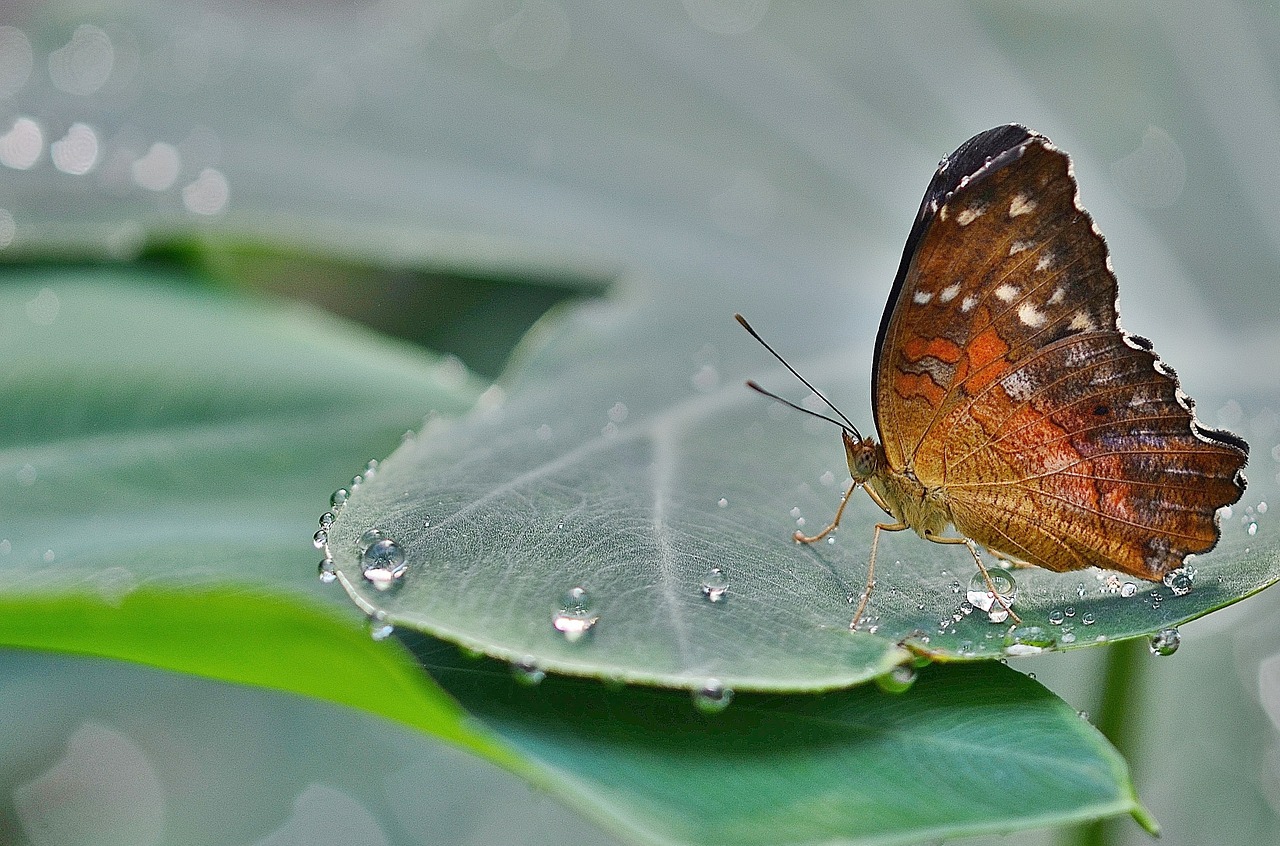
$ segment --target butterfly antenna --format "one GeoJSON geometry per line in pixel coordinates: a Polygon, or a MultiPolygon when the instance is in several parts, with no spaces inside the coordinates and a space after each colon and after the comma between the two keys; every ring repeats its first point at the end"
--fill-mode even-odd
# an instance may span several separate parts
{"type": "Polygon", "coordinates": [[[801,412],[833,423],[841,428],[849,431],[861,441],[862,436],[853,422],[821,392],[806,379],[760,336],[742,315],[735,313],[734,317],[752,337],[756,340],[767,350],[841,419],[836,420],[798,405],[763,389],[753,381],[748,381],[747,386],[761,394],[801,412]]]}

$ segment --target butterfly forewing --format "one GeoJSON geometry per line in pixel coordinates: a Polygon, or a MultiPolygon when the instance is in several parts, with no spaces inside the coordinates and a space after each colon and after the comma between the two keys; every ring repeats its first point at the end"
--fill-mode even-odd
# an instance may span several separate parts
{"type": "Polygon", "coordinates": [[[1218,535],[1214,510],[1240,498],[1246,449],[1235,436],[1197,429],[1172,376],[1146,347],[1118,330],[1115,283],[1104,242],[1079,202],[1068,158],[1041,136],[992,131],[974,139],[990,141],[991,149],[961,147],[973,172],[956,178],[956,155],[944,162],[927,195],[882,326],[873,385],[877,423],[891,472],[912,473],[925,487],[941,489],[958,531],[995,550],[1056,571],[1103,565],[1153,579],[1179,565],[1187,554],[1211,549],[1218,535]]]}

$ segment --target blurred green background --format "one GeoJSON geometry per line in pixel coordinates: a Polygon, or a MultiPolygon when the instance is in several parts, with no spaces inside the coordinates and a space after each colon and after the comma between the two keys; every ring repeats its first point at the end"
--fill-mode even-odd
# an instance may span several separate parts
{"type": "MultiPolygon", "coordinates": [[[[553,1],[386,3],[11,2],[0,9],[0,257],[11,265],[168,263],[196,269],[215,283],[308,300],[370,326],[453,355],[481,376],[495,378],[524,330],[553,303],[580,296],[672,296],[687,285],[724,310],[769,315],[771,336],[796,356],[854,343],[861,372],[910,221],[937,160],[978,130],[1016,120],[1046,134],[1072,154],[1084,201],[1111,243],[1126,326],[1149,337],[1178,370],[1206,422],[1252,433],[1251,476],[1275,478],[1280,460],[1276,363],[1280,355],[1280,170],[1273,165],[1280,131],[1280,14],[1273,3],[771,3],[766,0],[594,4],[553,1]]],[[[51,814],[89,843],[364,844],[612,843],[612,839],[507,774],[396,725],[324,704],[96,660],[5,651],[0,659],[0,843],[45,844],[51,814]],[[57,809],[31,799],[52,778],[67,786],[57,809]]],[[[1267,593],[1185,627],[1177,656],[1142,663],[1144,731],[1130,760],[1140,792],[1174,844],[1275,842],[1280,831],[1280,598],[1267,593]]],[[[1101,649],[1017,662],[1083,711],[1096,709],[1101,649]]],[[[300,536],[300,577],[309,579],[315,556],[300,536]]],[[[1126,823],[1119,842],[1147,842],[1146,834],[1126,823]]]]}

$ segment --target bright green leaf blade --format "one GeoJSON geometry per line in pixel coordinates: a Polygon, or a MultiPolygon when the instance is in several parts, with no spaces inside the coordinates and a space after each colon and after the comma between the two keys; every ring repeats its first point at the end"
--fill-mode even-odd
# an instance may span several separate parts
{"type": "Polygon", "coordinates": [[[740,693],[723,713],[700,714],[684,693],[638,688],[612,689],[593,682],[551,676],[535,688],[518,683],[510,674],[463,658],[440,642],[428,641],[417,650],[442,685],[515,748],[551,772],[574,805],[615,829],[645,832],[645,841],[729,846],[824,843],[903,843],[1053,825],[1123,813],[1141,814],[1123,761],[1097,730],[1054,695],[1026,676],[998,664],[929,667],[905,694],[888,694],[870,686],[818,695],[784,696],[740,693]]]}
{"type": "MultiPolygon", "coordinates": [[[[1093,571],[1069,573],[1021,569],[1015,610],[1032,631],[1013,634],[964,603],[975,565],[964,547],[929,544],[909,531],[882,537],[875,591],[864,631],[850,633],[851,602],[863,590],[872,525],[885,517],[860,493],[851,504],[835,543],[799,548],[789,538],[798,525],[811,532],[829,520],[848,475],[834,426],[769,407],[723,368],[699,362],[699,350],[734,350],[734,360],[764,358],[719,304],[686,293],[687,310],[674,313],[660,301],[638,308],[590,306],[543,327],[510,377],[507,402],[431,428],[383,462],[378,478],[350,500],[330,533],[331,551],[356,602],[367,611],[507,660],[529,659],[552,671],[696,689],[709,676],[742,690],[816,690],[853,684],[881,674],[905,657],[900,641],[944,659],[985,658],[1141,636],[1209,612],[1261,589],[1280,577],[1280,538],[1263,518],[1253,536],[1229,519],[1220,549],[1194,560],[1198,575],[1190,595],[1138,581],[1133,598],[1122,596],[1127,579],[1093,571]],[[393,590],[380,592],[360,577],[361,536],[372,527],[387,533],[405,550],[410,570],[393,590]],[[551,624],[565,591],[586,588],[597,623],[588,635],[572,643],[551,624]],[[730,585],[722,602],[710,603],[701,589],[712,568],[720,568],[730,585]]],[[[836,397],[852,393],[848,354],[796,364],[836,397]]],[[[1275,482],[1264,469],[1238,510],[1275,496],[1275,482]]]]}

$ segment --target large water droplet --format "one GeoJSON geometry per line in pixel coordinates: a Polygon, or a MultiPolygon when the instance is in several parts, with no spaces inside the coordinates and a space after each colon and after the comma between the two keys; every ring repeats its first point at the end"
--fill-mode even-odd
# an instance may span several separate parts
{"type": "Polygon", "coordinates": [[[722,682],[714,678],[707,680],[698,690],[694,691],[692,696],[695,706],[701,712],[710,714],[724,711],[732,701],[734,694],[732,689],[724,686],[722,682]]]}
{"type": "Polygon", "coordinates": [[[1095,622],[1095,615],[1091,612],[1087,612],[1081,617],[1081,622],[1086,626],[1092,626],[1095,622]]]}
{"type": "Polygon", "coordinates": [[[1163,577],[1163,584],[1171,590],[1175,596],[1183,596],[1188,594],[1192,591],[1195,572],[1186,566],[1175,569],[1163,577]]]}
{"type": "Polygon", "coordinates": [[[590,597],[583,587],[574,587],[565,593],[558,610],[552,615],[552,625],[558,631],[571,643],[581,640],[598,622],[599,617],[591,606],[590,597]]]}
{"type": "Polygon", "coordinates": [[[350,495],[349,491],[344,488],[339,488],[331,494],[330,501],[331,507],[337,509],[342,507],[346,502],[350,495]]]}
{"type": "Polygon", "coordinates": [[[390,538],[382,537],[365,548],[361,558],[362,574],[377,590],[387,590],[397,583],[405,574],[408,568],[402,547],[390,538]]]}
{"type": "Polygon", "coordinates": [[[1120,589],[1120,593],[1122,597],[1129,598],[1136,595],[1138,589],[1136,584],[1132,582],[1125,582],[1120,589]]]}
{"type": "Polygon", "coordinates": [[[324,548],[328,541],[328,532],[322,529],[316,532],[313,537],[313,545],[318,549],[324,548]]]}
{"type": "Polygon", "coordinates": [[[337,578],[335,561],[331,558],[327,557],[322,559],[318,566],[318,577],[321,582],[327,584],[334,582],[337,578]]]}
{"type": "Polygon", "coordinates": [[[917,670],[912,665],[900,665],[895,667],[888,672],[876,677],[875,682],[882,691],[889,693],[898,694],[906,692],[914,683],[917,677],[917,670]]]}
{"type": "Polygon", "coordinates": [[[1150,637],[1150,651],[1154,654],[1162,656],[1172,655],[1179,648],[1181,637],[1177,628],[1170,627],[1163,629],[1150,637]]]}
{"type": "Polygon", "coordinates": [[[327,530],[332,524],[334,522],[335,516],[333,512],[327,511],[322,514],[319,519],[319,528],[327,530]]]}
{"type": "Polygon", "coordinates": [[[1059,609],[1053,609],[1048,616],[1048,622],[1052,625],[1058,626],[1063,624],[1065,620],[1065,613],[1059,609]]]}
{"type": "Polygon", "coordinates": [[[729,579],[720,567],[712,567],[703,578],[700,589],[703,596],[711,602],[715,603],[724,598],[729,586],[729,579]]]}
{"type": "Polygon", "coordinates": [[[981,572],[975,573],[971,579],[966,598],[971,605],[987,613],[989,621],[993,623],[1003,623],[1009,616],[1008,606],[1012,605],[1016,598],[1017,589],[1015,577],[1009,571],[999,568],[989,568],[988,572],[992,584],[998,592],[1001,601],[991,592],[981,572]]]}

